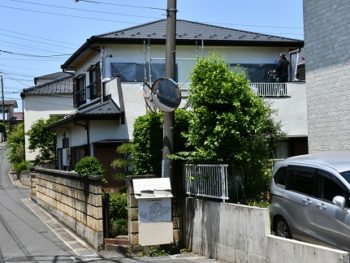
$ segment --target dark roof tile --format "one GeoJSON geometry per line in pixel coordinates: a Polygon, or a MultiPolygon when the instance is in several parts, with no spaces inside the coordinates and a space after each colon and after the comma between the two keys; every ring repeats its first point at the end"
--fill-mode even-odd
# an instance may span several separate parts
{"type": "Polygon", "coordinates": [[[21,96],[32,95],[58,95],[56,94],[65,95],[69,95],[73,93],[73,76],[74,75],[70,74],[69,75],[65,75],[50,81],[31,87],[27,89],[23,89],[21,96]]]}

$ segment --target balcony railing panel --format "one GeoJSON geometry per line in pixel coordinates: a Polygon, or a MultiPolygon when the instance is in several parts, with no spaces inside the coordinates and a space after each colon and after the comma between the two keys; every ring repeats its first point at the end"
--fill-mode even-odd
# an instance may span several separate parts
{"type": "Polygon", "coordinates": [[[288,96],[287,83],[278,83],[272,82],[274,83],[250,83],[251,88],[255,91],[258,96],[267,97],[286,97],[288,96]]]}

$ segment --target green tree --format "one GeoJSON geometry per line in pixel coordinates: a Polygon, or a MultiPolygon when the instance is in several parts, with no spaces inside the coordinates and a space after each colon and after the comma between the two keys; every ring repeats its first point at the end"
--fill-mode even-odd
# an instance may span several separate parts
{"type": "Polygon", "coordinates": [[[117,179],[121,180],[126,178],[126,176],[132,173],[133,167],[132,155],[134,152],[134,144],[131,142],[128,142],[124,143],[118,147],[117,146],[116,152],[119,157],[112,161],[111,165],[114,169],[118,170],[117,171],[114,177],[117,179]]]}
{"type": "Polygon", "coordinates": [[[27,134],[29,137],[29,143],[28,148],[31,150],[39,150],[39,156],[37,157],[37,161],[46,160],[55,160],[56,144],[56,134],[48,129],[47,126],[58,120],[58,116],[52,116],[46,120],[40,119],[33,124],[27,134]]]}
{"type": "Polygon", "coordinates": [[[8,152],[7,150],[7,155],[11,163],[14,170],[18,173],[22,170],[27,170],[29,166],[25,159],[24,135],[24,124],[22,123],[13,128],[10,132],[8,136],[7,144],[8,152]]]}
{"type": "MultiPolygon", "coordinates": [[[[147,113],[147,114],[136,119],[134,126],[133,140],[134,150],[132,157],[132,162],[135,174],[155,174],[160,175],[161,171],[161,166],[163,142],[163,114],[159,113],[147,113]]],[[[175,111],[174,134],[174,153],[190,149],[187,147],[185,134],[188,129],[191,112],[182,109],[178,109],[175,111]]]]}
{"type": "Polygon", "coordinates": [[[238,67],[233,70],[222,58],[214,53],[208,57],[199,60],[193,70],[191,78],[191,85],[189,89],[189,102],[193,109],[193,113],[190,123],[188,136],[189,142],[194,148],[191,156],[197,161],[211,163],[226,163],[234,166],[243,176],[245,188],[252,193],[257,192],[264,173],[265,167],[277,141],[283,136],[279,125],[272,120],[272,110],[251,90],[245,71],[238,67]]]}
{"type": "Polygon", "coordinates": [[[161,174],[162,144],[162,114],[158,113],[147,113],[146,115],[138,117],[135,121],[134,125],[133,140],[135,151],[133,154],[134,174],[161,174]]]}

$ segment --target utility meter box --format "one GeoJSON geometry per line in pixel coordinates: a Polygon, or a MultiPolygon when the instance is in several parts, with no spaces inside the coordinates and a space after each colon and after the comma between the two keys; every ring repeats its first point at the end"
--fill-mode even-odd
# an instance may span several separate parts
{"type": "Polygon", "coordinates": [[[138,202],[139,235],[139,244],[142,246],[169,244],[173,242],[173,233],[172,212],[171,199],[173,196],[171,193],[171,186],[169,178],[153,178],[149,179],[133,179],[134,194],[138,202]]]}

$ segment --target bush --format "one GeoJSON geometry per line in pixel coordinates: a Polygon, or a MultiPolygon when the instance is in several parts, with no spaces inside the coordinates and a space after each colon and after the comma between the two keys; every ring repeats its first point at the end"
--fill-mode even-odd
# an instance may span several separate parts
{"type": "Polygon", "coordinates": [[[104,171],[103,167],[101,163],[96,157],[90,156],[85,156],[87,157],[83,157],[75,166],[75,171],[82,176],[85,177],[97,175],[103,176],[104,171]]]}
{"type": "Polygon", "coordinates": [[[109,206],[109,214],[111,221],[115,220],[116,219],[127,219],[128,214],[127,205],[127,194],[125,193],[110,193],[109,206]]]}
{"type": "Polygon", "coordinates": [[[126,219],[116,219],[112,221],[111,222],[111,236],[116,237],[114,236],[121,235],[127,235],[128,233],[128,220],[126,219]]]}
{"type": "Polygon", "coordinates": [[[13,168],[16,173],[16,174],[20,174],[23,171],[29,171],[30,167],[30,166],[29,162],[22,160],[24,161],[18,162],[20,163],[15,163],[13,164],[13,168]]]}

